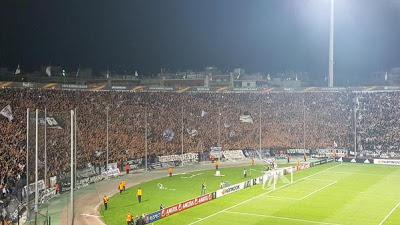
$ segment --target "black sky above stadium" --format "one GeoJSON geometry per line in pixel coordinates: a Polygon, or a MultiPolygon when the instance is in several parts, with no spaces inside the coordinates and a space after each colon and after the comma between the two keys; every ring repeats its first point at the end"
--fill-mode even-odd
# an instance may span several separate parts
{"type": "MultiPolygon", "coordinates": [[[[0,7],[1,18],[0,65],[12,68],[19,64],[28,71],[47,64],[88,67],[99,69],[114,68],[136,69],[143,73],[157,72],[162,67],[172,70],[199,70],[208,65],[214,65],[224,70],[240,67],[252,72],[273,72],[289,70],[304,71],[323,76],[327,73],[328,63],[329,15],[330,4],[329,0],[141,0],[119,0],[115,1],[91,0],[1,0],[0,7]]],[[[384,71],[400,65],[400,0],[336,0],[335,68],[337,76],[344,78],[351,76],[361,77],[366,73],[377,71],[384,71]]]]}

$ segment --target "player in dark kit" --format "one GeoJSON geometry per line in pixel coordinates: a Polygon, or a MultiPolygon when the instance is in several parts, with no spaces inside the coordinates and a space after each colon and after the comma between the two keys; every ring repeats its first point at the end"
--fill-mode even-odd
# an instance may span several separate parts
{"type": "Polygon", "coordinates": [[[206,186],[205,182],[203,182],[201,188],[201,195],[204,195],[206,192],[206,186]]]}

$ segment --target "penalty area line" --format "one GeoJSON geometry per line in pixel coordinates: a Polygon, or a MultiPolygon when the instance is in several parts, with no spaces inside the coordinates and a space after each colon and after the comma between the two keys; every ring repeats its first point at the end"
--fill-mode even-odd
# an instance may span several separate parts
{"type": "Polygon", "coordinates": [[[230,211],[226,211],[223,213],[236,214],[250,216],[262,217],[269,218],[285,220],[289,220],[294,221],[303,222],[316,224],[333,225],[339,225],[341,224],[325,222],[318,221],[314,221],[302,219],[296,218],[286,217],[267,215],[251,213],[238,212],[230,211]]]}
{"type": "Polygon", "coordinates": [[[190,225],[196,224],[207,219],[215,216],[219,214],[224,212],[241,205],[251,201],[269,194],[270,193],[274,191],[279,190],[284,188],[306,179],[317,175],[342,165],[343,164],[339,164],[325,169],[316,173],[310,175],[299,179],[293,182],[294,183],[289,183],[279,187],[274,190],[269,191],[264,193],[262,193],[253,197],[238,203],[234,205],[227,208],[221,210],[203,218],[200,220],[195,221],[189,224],[190,225]]]}
{"type": "Polygon", "coordinates": [[[318,189],[299,199],[297,200],[303,200],[318,192],[322,191],[324,189],[337,183],[337,181],[335,181],[318,189]]]}
{"type": "Polygon", "coordinates": [[[394,212],[400,205],[400,202],[398,202],[395,206],[386,216],[379,224],[379,225],[383,225],[387,220],[394,212]]]}

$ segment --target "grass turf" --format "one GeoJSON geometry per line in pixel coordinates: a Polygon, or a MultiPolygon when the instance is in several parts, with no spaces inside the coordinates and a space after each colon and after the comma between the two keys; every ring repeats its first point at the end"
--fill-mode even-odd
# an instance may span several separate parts
{"type": "MultiPolygon", "coordinates": [[[[275,191],[265,190],[259,185],[221,198],[166,218],[155,223],[157,224],[251,224],[276,224],[289,225],[324,224],[328,225],[339,224],[357,224],[361,225],[378,224],[400,224],[400,168],[376,165],[352,164],[341,164],[330,163],[299,172],[294,175],[294,183],[289,185],[284,183],[279,183],[275,191]]],[[[144,191],[144,202],[139,205],[135,197],[136,186],[124,193],[111,198],[110,208],[107,212],[101,211],[104,220],[108,225],[125,224],[126,213],[130,212],[136,215],[156,211],[161,203],[168,206],[200,195],[200,186],[203,181],[207,182],[208,191],[215,191],[222,180],[237,183],[243,181],[242,174],[243,168],[221,169],[225,177],[213,177],[214,171],[205,171],[165,178],[140,185],[144,191]],[[176,191],[160,190],[156,184],[161,183],[166,187],[176,191]],[[197,175],[190,178],[184,178],[192,175],[197,175]]],[[[259,176],[262,167],[256,166],[252,172],[253,177],[259,176]]]]}

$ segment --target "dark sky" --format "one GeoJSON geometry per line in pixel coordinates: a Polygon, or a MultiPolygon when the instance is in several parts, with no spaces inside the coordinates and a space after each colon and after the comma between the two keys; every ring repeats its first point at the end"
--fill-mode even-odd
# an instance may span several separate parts
{"type": "MultiPolygon", "coordinates": [[[[137,70],[147,73],[159,71],[161,66],[172,70],[201,69],[208,65],[215,65],[223,69],[242,67],[249,71],[272,72],[288,70],[305,71],[321,75],[326,73],[328,66],[329,12],[330,6],[329,0],[140,0],[0,0],[1,17],[0,64],[13,68],[19,63],[27,70],[34,69],[46,64],[88,67],[100,69],[123,67],[137,70]]],[[[338,76],[360,75],[376,71],[383,71],[400,65],[400,0],[336,0],[336,24],[335,69],[338,76]]]]}

